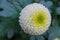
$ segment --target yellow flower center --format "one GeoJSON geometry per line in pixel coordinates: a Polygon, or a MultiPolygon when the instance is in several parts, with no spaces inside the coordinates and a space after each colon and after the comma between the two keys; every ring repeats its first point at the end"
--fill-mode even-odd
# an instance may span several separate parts
{"type": "Polygon", "coordinates": [[[45,24],[46,16],[44,12],[37,12],[35,13],[37,14],[33,15],[32,20],[35,25],[43,26],[45,24]]]}

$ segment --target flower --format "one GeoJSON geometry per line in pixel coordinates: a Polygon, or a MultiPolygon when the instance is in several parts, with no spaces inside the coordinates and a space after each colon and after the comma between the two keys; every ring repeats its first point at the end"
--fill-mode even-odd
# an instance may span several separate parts
{"type": "Polygon", "coordinates": [[[46,30],[48,30],[49,27],[51,23],[51,16],[49,11],[46,7],[41,4],[37,3],[33,3],[33,4],[28,5],[23,9],[22,10],[19,17],[19,21],[20,25],[24,31],[25,32],[28,34],[35,35],[39,35],[43,34],[46,30]]]}

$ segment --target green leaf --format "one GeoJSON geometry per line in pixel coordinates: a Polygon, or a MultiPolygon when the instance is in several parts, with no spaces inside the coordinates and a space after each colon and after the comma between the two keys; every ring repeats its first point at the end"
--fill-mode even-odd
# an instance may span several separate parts
{"type": "Polygon", "coordinates": [[[40,40],[44,40],[44,37],[39,35],[35,37],[37,38],[35,39],[40,40]]]}
{"type": "Polygon", "coordinates": [[[34,0],[34,2],[39,3],[41,1],[39,0],[34,0]]]}
{"type": "MultiPolygon", "coordinates": [[[[1,18],[0,27],[0,36],[5,36],[8,31],[9,32],[12,32],[11,34],[12,34],[12,36],[10,35],[12,37],[14,34],[15,32],[16,34],[19,30],[19,24],[17,20],[19,19],[15,18],[17,19],[8,18],[10,17],[6,18],[4,17],[0,17],[1,18]],[[14,31],[13,32],[11,30],[12,28],[14,31]],[[9,29],[10,29],[10,30],[9,30],[9,29]]],[[[7,34],[9,36],[8,34],[10,33],[7,34]]],[[[8,36],[8,38],[9,38],[9,37],[8,36]]]]}
{"type": "Polygon", "coordinates": [[[12,8],[16,11],[18,12],[16,13],[19,13],[23,7],[22,8],[18,0],[7,0],[8,4],[9,2],[11,7],[12,4],[12,8]]]}
{"type": "Polygon", "coordinates": [[[49,34],[53,32],[55,29],[59,28],[59,24],[57,18],[53,19],[52,18],[52,23],[48,30],[48,32],[49,34]]]}
{"type": "Polygon", "coordinates": [[[30,40],[44,40],[44,37],[39,35],[31,35],[30,38],[30,40]]]}
{"type": "Polygon", "coordinates": [[[14,35],[14,31],[11,27],[11,29],[9,29],[7,33],[7,36],[10,40],[14,35]]]}
{"type": "Polygon", "coordinates": [[[0,16],[3,16],[3,17],[12,17],[12,18],[18,17],[19,16],[19,12],[21,11],[22,8],[21,7],[16,7],[17,5],[15,6],[9,3],[7,0],[2,0],[1,4],[0,4],[0,10],[3,10],[0,12],[0,16]],[[19,8],[17,9],[17,8],[19,8]],[[19,10],[18,10],[19,9],[19,10]]]}
{"type": "Polygon", "coordinates": [[[31,36],[30,39],[31,40],[35,40],[35,36],[31,36]]]}
{"type": "Polygon", "coordinates": [[[41,1],[39,2],[48,8],[51,8],[53,4],[53,2],[51,1],[45,1],[47,2],[43,1],[41,1]]]}
{"type": "Polygon", "coordinates": [[[58,27],[59,27],[59,24],[57,18],[56,18],[52,20],[52,27],[55,27],[53,28],[58,27]]]}
{"type": "Polygon", "coordinates": [[[2,7],[1,9],[0,7],[0,12],[3,11],[2,7]]]}
{"type": "Polygon", "coordinates": [[[25,39],[27,36],[22,29],[20,29],[20,33],[19,33],[21,37],[25,39]]]}
{"type": "Polygon", "coordinates": [[[9,22],[7,19],[2,19],[2,22],[0,22],[0,36],[5,36],[6,33],[9,27],[7,26],[9,22]]]}
{"type": "Polygon", "coordinates": [[[60,27],[56,29],[51,33],[50,34],[48,39],[51,40],[60,40],[60,27]],[[57,38],[59,39],[56,39],[57,38]]]}
{"type": "Polygon", "coordinates": [[[23,7],[24,7],[32,2],[32,0],[27,1],[29,0],[19,0],[20,5],[23,7]]]}
{"type": "Polygon", "coordinates": [[[53,4],[53,2],[51,1],[47,1],[45,5],[46,7],[51,8],[53,4]]]}
{"type": "Polygon", "coordinates": [[[60,15],[60,7],[57,7],[56,10],[57,15],[60,15]]]}
{"type": "Polygon", "coordinates": [[[0,22],[1,20],[0,27],[0,36],[5,36],[7,32],[7,37],[10,39],[13,37],[14,33],[17,33],[19,29],[19,25],[18,20],[19,13],[15,6],[11,4],[6,0],[2,0],[0,6],[0,11],[1,9],[0,14],[0,16],[3,16],[1,17],[0,18],[0,22]],[[11,29],[15,30],[12,32],[11,29]],[[9,17],[10,17],[10,18],[9,19],[9,17]],[[16,18],[17,18],[17,19],[16,20],[16,18]],[[11,30],[8,30],[9,29],[11,30]]]}
{"type": "Polygon", "coordinates": [[[0,37],[0,40],[7,40],[6,37],[0,37]]]}

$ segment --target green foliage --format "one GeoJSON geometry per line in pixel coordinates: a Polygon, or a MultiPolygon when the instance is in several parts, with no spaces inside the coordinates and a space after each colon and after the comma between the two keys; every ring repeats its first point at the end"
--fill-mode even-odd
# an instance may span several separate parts
{"type": "Polygon", "coordinates": [[[59,40],[60,40],[60,1],[56,0],[0,0],[0,40],[55,40],[55,38],[59,38],[59,40]],[[32,35],[29,35],[25,33],[24,32],[22,29],[21,27],[20,29],[19,22],[19,14],[24,7],[29,4],[34,3],[36,3],[34,2],[40,3],[44,5],[50,10],[52,18],[51,16],[52,19],[51,24],[51,26],[49,28],[44,34],[36,36],[32,35]]]}
{"type": "Polygon", "coordinates": [[[30,40],[44,40],[44,37],[39,35],[31,35],[30,38],[30,40]]]}
{"type": "Polygon", "coordinates": [[[56,28],[52,33],[51,32],[48,39],[50,40],[60,40],[60,27],[56,28]],[[58,38],[59,39],[57,39],[57,38],[58,38]]]}

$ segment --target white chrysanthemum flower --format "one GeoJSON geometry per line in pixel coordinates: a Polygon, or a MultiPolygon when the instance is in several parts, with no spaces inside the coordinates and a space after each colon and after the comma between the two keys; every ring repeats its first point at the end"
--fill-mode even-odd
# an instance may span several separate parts
{"type": "Polygon", "coordinates": [[[42,34],[47,30],[50,25],[51,21],[51,17],[50,13],[46,7],[41,4],[35,3],[28,5],[21,11],[19,19],[20,25],[24,31],[25,32],[32,35],[38,35],[42,34]]]}

